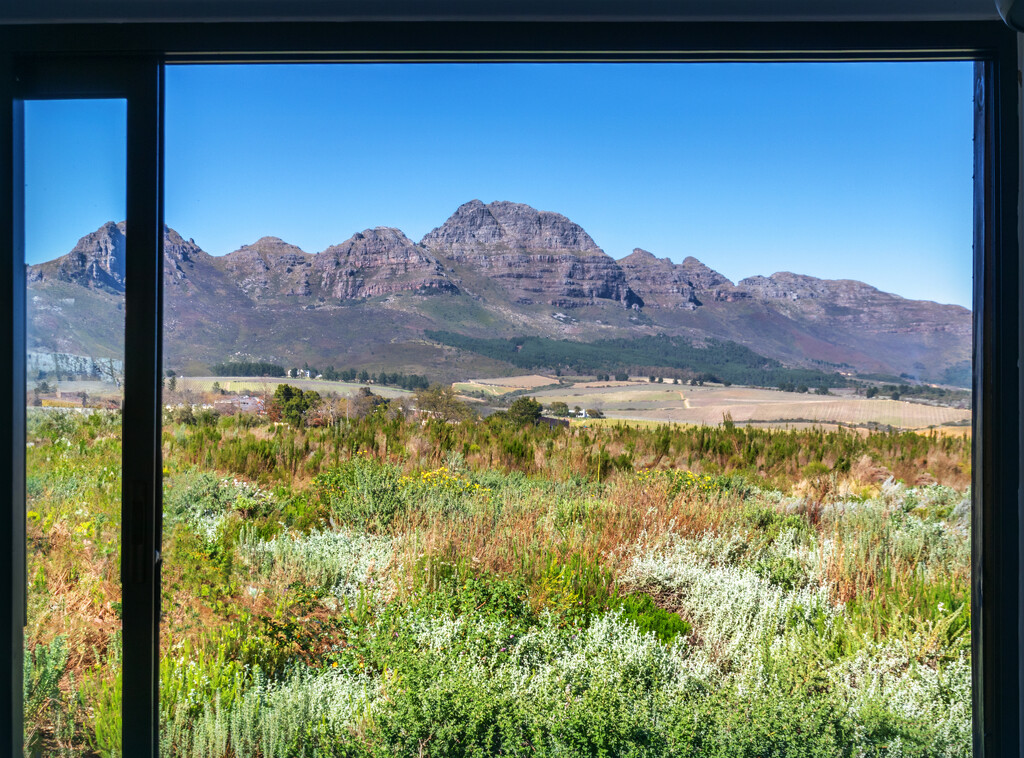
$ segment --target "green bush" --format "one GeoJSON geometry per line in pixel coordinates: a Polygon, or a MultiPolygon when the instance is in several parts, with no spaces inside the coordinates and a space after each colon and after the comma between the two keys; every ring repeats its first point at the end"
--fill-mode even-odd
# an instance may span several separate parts
{"type": "Polygon", "coordinates": [[[69,756],[78,754],[71,747],[81,720],[85,715],[82,702],[74,681],[67,670],[69,652],[64,636],[57,636],[48,644],[37,645],[33,650],[25,649],[22,699],[24,711],[24,743],[27,756],[69,756]],[[61,683],[67,675],[68,681],[67,691],[61,688],[61,683]]]}
{"type": "Polygon", "coordinates": [[[365,528],[387,529],[396,518],[407,510],[408,505],[401,486],[401,476],[397,467],[362,456],[357,456],[313,478],[311,487],[315,495],[339,523],[365,528]]]}
{"type": "Polygon", "coordinates": [[[685,638],[692,630],[692,626],[677,614],[658,607],[651,596],[642,592],[618,597],[611,605],[612,609],[620,610],[623,618],[633,622],[643,633],[652,632],[664,643],[671,644],[678,638],[685,638]]]}

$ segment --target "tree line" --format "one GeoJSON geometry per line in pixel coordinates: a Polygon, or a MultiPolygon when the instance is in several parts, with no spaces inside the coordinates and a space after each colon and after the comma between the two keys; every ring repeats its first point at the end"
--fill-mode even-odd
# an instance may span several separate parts
{"type": "Polygon", "coordinates": [[[333,365],[321,370],[306,363],[301,369],[296,367],[287,370],[282,365],[266,362],[243,362],[225,362],[216,364],[211,367],[212,375],[227,377],[282,377],[289,376],[296,377],[307,372],[311,378],[321,377],[325,380],[368,383],[372,382],[380,385],[393,386],[412,391],[428,388],[430,383],[426,376],[401,372],[387,372],[371,373],[365,369],[361,370],[350,368],[338,370],[333,365]]]}
{"type": "Polygon", "coordinates": [[[286,373],[285,368],[279,365],[267,362],[223,362],[212,366],[211,371],[214,376],[265,377],[284,377],[286,373]]]}

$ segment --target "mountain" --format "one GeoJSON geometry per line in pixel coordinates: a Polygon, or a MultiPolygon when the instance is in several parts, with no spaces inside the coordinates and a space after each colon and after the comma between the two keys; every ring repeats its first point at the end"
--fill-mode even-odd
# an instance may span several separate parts
{"type": "Polygon", "coordinates": [[[745,292],[740,295],[730,281],[692,257],[688,257],[680,264],[673,263],[669,258],[658,258],[646,250],[635,248],[633,253],[617,262],[625,274],[628,284],[633,290],[644,293],[644,305],[649,308],[679,308],[692,311],[704,304],[697,294],[702,293],[706,299],[719,300],[746,296],[745,292]]]}
{"type": "Polygon", "coordinates": [[[536,210],[526,205],[508,202],[496,202],[486,205],[477,199],[459,207],[444,224],[425,235],[420,244],[450,264],[457,265],[470,280],[482,277],[500,284],[513,303],[520,305],[544,304],[560,308],[576,308],[602,299],[627,307],[642,307],[643,301],[629,288],[622,270],[591,238],[581,227],[560,214],[536,210]]]}
{"type": "MultiPolygon", "coordinates": [[[[309,253],[276,237],[263,237],[224,256],[212,256],[168,227],[164,239],[165,353],[169,366],[202,372],[212,363],[240,359],[413,371],[451,380],[472,373],[509,370],[510,362],[464,348],[475,340],[527,336],[613,345],[615,340],[648,338],[663,334],[699,345],[708,337],[737,343],[759,355],[795,367],[906,375],[940,382],[970,367],[971,313],[962,307],[904,299],[859,282],[825,280],[784,272],[733,282],[691,256],[679,263],[638,248],[618,262],[605,253],[581,227],[564,216],[517,203],[472,200],[416,243],[396,228],[369,228],[317,253],[309,253]],[[427,332],[466,335],[463,347],[430,339],[427,332]]],[[[28,268],[30,350],[115,359],[123,350],[125,226],[111,222],[82,238],[66,256],[28,268]]]]}
{"type": "Polygon", "coordinates": [[[85,288],[114,293],[123,293],[125,273],[125,223],[107,222],[97,230],[83,237],[69,253],[53,261],[29,267],[27,275],[29,287],[42,282],[61,281],[77,284],[85,288]]]}

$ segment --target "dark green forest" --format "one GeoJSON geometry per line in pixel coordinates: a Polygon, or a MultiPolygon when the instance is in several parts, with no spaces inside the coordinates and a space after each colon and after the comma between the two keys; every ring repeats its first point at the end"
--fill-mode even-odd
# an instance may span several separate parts
{"type": "Polygon", "coordinates": [[[849,382],[839,374],[810,369],[790,368],[734,342],[710,339],[696,345],[685,338],[663,335],[602,340],[588,343],[537,337],[493,338],[476,338],[451,332],[426,330],[425,334],[429,339],[490,358],[507,362],[518,368],[527,369],[566,370],[582,374],[626,370],[641,374],[657,370],[684,379],[732,383],[763,387],[797,386],[820,387],[840,387],[849,382]]]}

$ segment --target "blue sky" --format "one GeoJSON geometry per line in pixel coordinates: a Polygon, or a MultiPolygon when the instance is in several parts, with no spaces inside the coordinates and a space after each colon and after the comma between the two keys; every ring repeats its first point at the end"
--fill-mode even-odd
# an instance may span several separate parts
{"type": "MultiPolygon", "coordinates": [[[[167,73],[166,222],[213,254],[225,254],[264,235],[276,235],[313,253],[370,226],[397,226],[416,241],[469,199],[517,201],[564,214],[584,227],[606,252],[619,259],[638,246],[678,261],[691,254],[733,279],[788,270],[828,278],[855,278],[905,296],[971,305],[972,65],[967,63],[897,64],[480,64],[170,67],[167,73]]],[[[30,262],[56,257],[105,220],[124,217],[123,103],[30,103],[27,112],[27,243],[30,262]]]]}

